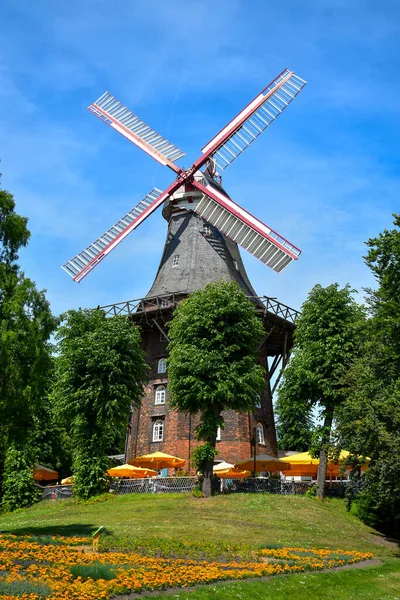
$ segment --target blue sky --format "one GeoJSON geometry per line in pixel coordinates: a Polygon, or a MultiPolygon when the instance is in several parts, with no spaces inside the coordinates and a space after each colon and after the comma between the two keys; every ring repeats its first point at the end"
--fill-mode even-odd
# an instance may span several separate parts
{"type": "Polygon", "coordinates": [[[400,4],[396,1],[289,0],[279,3],[256,0],[220,0],[216,3],[193,0],[147,0],[135,1],[71,0],[65,3],[50,1],[3,0],[0,25],[0,147],[2,186],[15,194],[18,213],[28,216],[32,237],[28,248],[21,252],[21,266],[46,292],[55,313],[78,307],[90,307],[141,297],[150,289],[165,241],[166,223],[158,211],[130,236],[78,286],[61,270],[60,265],[86,246],[136,204],[153,186],[164,188],[174,176],[88,112],[86,107],[107,89],[150,125],[187,153],[182,162],[187,167],[199,156],[201,147],[286,66],[308,81],[308,85],[281,117],[224,173],[224,186],[232,198],[303,250],[301,258],[278,275],[243,250],[242,254],[250,278],[258,294],[274,296],[298,309],[314,284],[348,283],[359,290],[374,283],[362,259],[365,240],[392,224],[391,213],[400,209],[399,147],[400,127],[400,4]]]}

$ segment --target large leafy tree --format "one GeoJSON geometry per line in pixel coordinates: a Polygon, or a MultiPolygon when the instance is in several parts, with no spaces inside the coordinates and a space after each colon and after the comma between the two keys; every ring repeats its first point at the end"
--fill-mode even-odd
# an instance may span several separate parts
{"type": "Polygon", "coordinates": [[[203,492],[206,497],[211,495],[211,484],[218,426],[224,427],[221,412],[229,409],[244,411],[254,408],[256,395],[261,394],[265,384],[264,371],[257,361],[257,350],[263,335],[263,326],[261,320],[257,317],[253,306],[234,282],[210,283],[205,289],[194,293],[177,307],[169,327],[170,340],[168,366],[170,398],[170,406],[185,413],[200,414],[200,423],[196,430],[197,439],[205,443],[198,449],[203,475],[203,492]]]}
{"type": "MultiPolygon", "coordinates": [[[[352,452],[354,459],[362,454],[372,459],[365,475],[363,488],[357,499],[359,514],[369,524],[380,527],[391,534],[399,534],[400,530],[400,215],[394,215],[394,228],[385,231],[367,242],[369,250],[365,259],[374,274],[377,284],[376,290],[366,290],[370,316],[367,326],[367,334],[360,357],[350,371],[347,379],[349,387],[347,397],[341,411],[338,429],[342,445],[352,452]]],[[[356,485],[359,471],[354,470],[354,478],[356,485]]]]}
{"type": "MultiPolygon", "coordinates": [[[[21,464],[26,465],[31,477],[35,455],[32,444],[38,414],[45,401],[52,365],[50,336],[56,325],[43,292],[38,291],[34,283],[21,272],[17,262],[19,249],[27,245],[30,236],[26,218],[15,213],[15,202],[11,193],[0,189],[0,445],[0,480],[2,476],[7,452],[26,453],[26,458],[21,458],[21,464]]],[[[3,492],[8,492],[5,488],[10,479],[4,481],[3,492]]]]}
{"type": "Polygon", "coordinates": [[[314,431],[314,450],[319,452],[320,464],[318,474],[317,493],[320,498],[324,498],[328,455],[331,445],[331,433],[336,410],[345,399],[345,385],[343,379],[359,351],[360,341],[360,334],[364,320],[362,310],[355,301],[348,286],[340,289],[337,283],[324,288],[320,284],[314,287],[302,307],[302,311],[297,323],[295,334],[293,355],[283,375],[283,381],[279,390],[279,399],[277,409],[279,423],[286,436],[286,440],[294,445],[296,449],[304,449],[305,445],[310,442],[309,427],[312,409],[318,409],[321,423],[314,431]],[[296,440],[296,426],[293,420],[292,407],[296,415],[301,416],[296,440]]]}
{"type": "Polygon", "coordinates": [[[74,448],[73,461],[75,492],[82,498],[87,498],[106,490],[107,482],[105,474],[108,467],[107,456],[115,440],[116,431],[122,431],[126,424],[131,405],[139,406],[146,378],[147,367],[141,347],[139,330],[125,317],[106,318],[104,311],[98,310],[69,311],[63,317],[63,321],[56,335],[59,355],[57,359],[55,383],[53,394],[61,415],[69,424],[74,448]]]}

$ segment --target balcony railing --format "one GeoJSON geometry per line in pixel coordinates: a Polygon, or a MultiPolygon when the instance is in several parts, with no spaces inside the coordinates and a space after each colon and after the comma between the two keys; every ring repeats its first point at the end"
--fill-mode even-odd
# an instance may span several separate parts
{"type": "MultiPolygon", "coordinates": [[[[106,316],[128,315],[127,316],[133,315],[137,316],[153,312],[160,311],[171,310],[182,300],[187,296],[180,294],[168,294],[158,296],[126,301],[99,307],[105,311],[106,316]]],[[[258,296],[248,296],[249,300],[264,308],[264,315],[271,314],[294,325],[300,313],[296,310],[278,301],[274,298],[266,296],[256,297],[258,296]]]]}

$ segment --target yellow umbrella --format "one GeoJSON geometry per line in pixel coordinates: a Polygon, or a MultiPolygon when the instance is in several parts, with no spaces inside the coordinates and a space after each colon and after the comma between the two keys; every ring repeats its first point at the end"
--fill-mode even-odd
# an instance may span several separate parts
{"type": "Polygon", "coordinates": [[[236,478],[245,478],[249,477],[251,473],[250,472],[249,470],[240,470],[233,467],[232,468],[216,471],[213,472],[219,477],[222,478],[227,478],[231,479],[236,478]]]}
{"type": "Polygon", "coordinates": [[[165,453],[159,452],[155,452],[150,454],[145,455],[134,458],[128,461],[130,465],[142,467],[148,467],[156,469],[173,468],[179,468],[184,466],[186,461],[177,457],[165,453]]]}
{"type": "Polygon", "coordinates": [[[34,472],[33,477],[35,481],[46,481],[57,480],[58,478],[58,472],[54,470],[39,464],[37,464],[34,470],[34,472]]]}
{"type": "Polygon", "coordinates": [[[66,485],[72,485],[74,483],[73,478],[73,476],[70,476],[61,480],[61,484],[66,485]]]}
{"type": "Polygon", "coordinates": [[[314,465],[318,467],[319,463],[319,458],[313,458],[307,451],[302,453],[294,454],[293,455],[285,456],[284,460],[292,466],[302,466],[306,465],[311,466],[309,465],[314,465]]]}
{"type": "Polygon", "coordinates": [[[279,459],[268,454],[261,454],[240,461],[235,464],[235,468],[242,469],[259,472],[278,471],[285,471],[291,468],[290,464],[286,460],[286,456],[284,461],[279,459]]]}
{"type": "Polygon", "coordinates": [[[157,472],[151,469],[147,468],[142,468],[133,466],[129,464],[124,464],[119,466],[111,468],[107,472],[108,475],[112,477],[142,478],[147,477],[151,477],[157,475],[157,472]]]}
{"type": "MultiPolygon", "coordinates": [[[[319,464],[319,458],[314,458],[307,452],[306,452],[285,456],[285,461],[291,464],[290,476],[305,476],[307,475],[316,476],[319,464]]],[[[342,450],[339,455],[337,461],[329,461],[327,465],[327,475],[328,473],[331,479],[333,475],[340,475],[341,465],[351,454],[347,450],[342,450]]],[[[370,460],[367,456],[364,460],[368,461],[370,460]]]]}

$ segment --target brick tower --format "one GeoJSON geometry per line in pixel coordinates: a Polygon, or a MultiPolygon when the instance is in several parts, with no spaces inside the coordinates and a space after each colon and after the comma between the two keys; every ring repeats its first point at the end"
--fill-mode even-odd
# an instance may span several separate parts
{"type": "MultiPolygon", "coordinates": [[[[187,192],[184,186],[164,205],[163,216],[168,222],[168,233],[160,264],[154,282],[145,298],[105,307],[112,314],[129,314],[132,320],[140,326],[142,331],[142,344],[150,370],[141,407],[132,412],[128,429],[126,448],[126,459],[156,451],[163,451],[186,459],[189,466],[191,453],[196,444],[194,430],[198,422],[198,416],[181,414],[168,408],[168,375],[166,365],[168,338],[167,324],[177,303],[191,293],[205,287],[208,283],[221,280],[237,282],[246,294],[255,304],[257,313],[264,323],[265,336],[259,349],[259,360],[266,370],[265,390],[254,412],[238,413],[231,411],[223,412],[224,428],[218,435],[218,458],[233,463],[252,454],[253,448],[250,441],[255,432],[257,440],[256,453],[265,452],[276,455],[277,450],[272,401],[273,388],[271,378],[284,369],[292,343],[296,312],[270,298],[257,296],[247,276],[237,244],[190,209],[192,204],[200,201],[192,187],[187,192]]],[[[209,183],[226,194],[212,178],[209,183]]]]}

